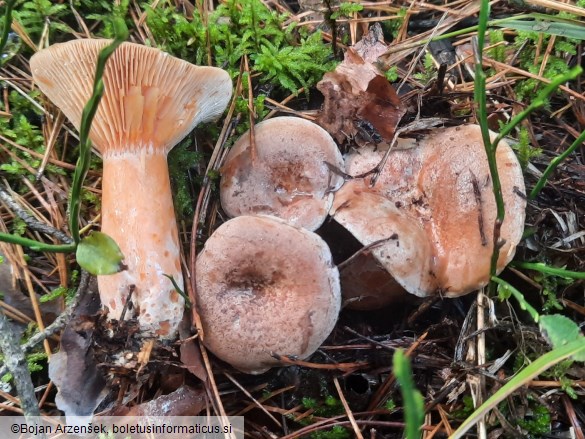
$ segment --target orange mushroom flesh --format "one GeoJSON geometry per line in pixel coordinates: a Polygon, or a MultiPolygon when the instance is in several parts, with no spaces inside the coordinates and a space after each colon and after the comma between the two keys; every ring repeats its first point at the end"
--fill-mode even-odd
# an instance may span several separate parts
{"type": "MultiPolygon", "coordinates": [[[[392,151],[376,184],[371,188],[371,178],[350,180],[335,196],[332,216],[365,245],[383,240],[371,250],[376,258],[408,292],[422,297],[439,293],[448,297],[463,295],[488,284],[491,257],[493,249],[493,226],[496,215],[496,208],[490,175],[479,126],[467,125],[435,130],[416,145],[392,151]]],[[[506,211],[506,217],[501,229],[502,246],[496,270],[501,271],[512,259],[523,232],[526,202],[523,196],[525,189],[521,168],[512,149],[503,140],[498,147],[496,156],[506,211]]],[[[366,148],[350,155],[346,160],[346,169],[349,175],[359,175],[375,168],[385,151],[366,148]]]]}
{"type": "Polygon", "coordinates": [[[331,172],[330,165],[343,170],[343,159],[334,141],[326,131],[314,123],[295,117],[278,117],[261,122],[254,127],[255,150],[251,144],[249,132],[244,134],[232,147],[223,166],[220,194],[222,207],[230,217],[260,214],[273,215],[286,220],[293,225],[315,230],[323,223],[333,202],[333,191],[341,186],[343,178],[331,172]]]}
{"type": "MultiPolygon", "coordinates": [[[[231,80],[226,72],[218,68],[194,66],[156,49],[124,42],[107,61],[103,78],[105,91],[90,130],[90,139],[102,156],[104,165],[102,192],[102,230],[117,242],[125,256],[127,270],[111,276],[98,276],[101,303],[109,309],[109,318],[119,319],[130,291],[133,303],[139,312],[138,317],[143,333],[164,338],[174,337],[183,313],[184,302],[166,275],[172,276],[179,286],[183,285],[178,237],[167,164],[167,153],[199,123],[211,120],[221,115],[231,96],[231,80]]],[[[107,44],[108,40],[77,40],[54,45],[35,54],[30,61],[34,80],[43,93],[79,128],[83,108],[91,94],[98,52],[107,44]]]]}
{"type": "Polygon", "coordinates": [[[329,248],[319,236],[305,229],[293,227],[281,219],[267,216],[241,216],[225,222],[208,239],[196,262],[197,304],[203,327],[203,342],[215,355],[243,372],[259,374],[280,363],[271,354],[290,355],[306,358],[316,350],[331,332],[336,322],[341,304],[339,273],[333,262],[329,248]]]}

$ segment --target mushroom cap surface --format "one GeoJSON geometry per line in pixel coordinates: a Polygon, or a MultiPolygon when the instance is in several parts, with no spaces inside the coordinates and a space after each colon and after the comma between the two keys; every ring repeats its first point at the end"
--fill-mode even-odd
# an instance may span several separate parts
{"type": "MultiPolygon", "coordinates": [[[[132,43],[124,43],[119,46],[106,63],[103,77],[104,93],[90,130],[90,139],[101,154],[120,153],[127,150],[148,148],[166,153],[199,123],[215,119],[223,112],[231,96],[232,84],[228,73],[219,68],[196,66],[154,48],[132,43]]],[[[54,45],[35,54],[30,61],[32,74],[35,82],[43,93],[59,107],[76,128],[80,127],[83,108],[91,96],[98,54],[111,40],[79,39],[54,45]]]]}
{"type": "Polygon", "coordinates": [[[256,152],[255,158],[250,143],[249,131],[241,136],[232,147],[223,166],[220,192],[222,207],[230,217],[260,214],[273,215],[286,220],[293,225],[315,230],[323,223],[333,202],[333,190],[339,188],[344,180],[332,172],[326,163],[343,170],[343,159],[336,144],[328,133],[318,125],[300,118],[292,117],[276,117],[257,124],[254,129],[256,152]]]}
{"type": "MultiPolygon", "coordinates": [[[[373,247],[372,252],[380,262],[406,290],[421,297],[439,293],[449,297],[463,295],[482,287],[488,283],[490,262],[493,246],[493,226],[496,216],[496,207],[488,165],[479,125],[467,125],[434,130],[411,148],[393,150],[375,186],[370,188],[370,178],[350,180],[336,193],[332,216],[365,245],[387,237],[389,244],[373,247]],[[392,235],[397,235],[396,241],[402,256],[389,257],[392,235]]],[[[499,272],[511,261],[523,232],[526,202],[524,197],[525,187],[521,168],[512,149],[503,140],[497,148],[496,159],[501,182],[506,214],[500,237],[504,240],[497,266],[499,272]]],[[[358,175],[370,170],[379,163],[385,151],[364,148],[346,157],[346,172],[351,175],[358,175]]]]}
{"type": "Polygon", "coordinates": [[[319,236],[306,230],[294,227],[275,217],[261,216],[241,216],[225,222],[208,239],[196,262],[197,305],[201,317],[204,335],[203,342],[216,356],[242,371],[255,374],[261,373],[280,363],[270,354],[291,355],[306,358],[317,349],[333,329],[340,310],[341,301],[338,269],[333,264],[329,248],[319,236]]]}

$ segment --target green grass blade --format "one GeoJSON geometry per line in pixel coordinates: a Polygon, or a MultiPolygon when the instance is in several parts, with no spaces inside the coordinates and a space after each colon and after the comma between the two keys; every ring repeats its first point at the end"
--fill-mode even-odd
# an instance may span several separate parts
{"type": "Polygon", "coordinates": [[[4,22],[3,24],[2,35],[0,41],[0,65],[2,65],[2,59],[1,57],[3,53],[8,40],[8,36],[10,31],[12,20],[12,11],[15,4],[16,0],[9,0],[5,2],[4,22]]]}
{"type": "Polygon", "coordinates": [[[23,246],[29,248],[34,251],[44,252],[67,253],[75,251],[76,245],[74,244],[64,244],[60,245],[50,244],[46,244],[39,241],[34,240],[22,237],[18,235],[8,234],[4,233],[0,233],[0,241],[23,246]]]}
{"type": "Polygon", "coordinates": [[[578,77],[583,71],[582,67],[577,66],[567,72],[567,73],[555,76],[547,86],[543,88],[533,100],[529,106],[519,113],[508,123],[502,128],[493,143],[497,145],[497,143],[511,133],[513,129],[533,112],[545,105],[549,96],[557,90],[559,86],[578,77]]]}
{"type": "Polygon", "coordinates": [[[532,270],[547,274],[565,278],[576,279],[585,279],[585,272],[578,272],[566,270],[561,268],[551,267],[543,263],[517,262],[513,262],[512,266],[525,269],[532,270]]]}
{"type": "Polygon", "coordinates": [[[575,23],[559,22],[548,20],[508,20],[502,23],[496,23],[493,25],[504,28],[509,28],[515,30],[536,32],[581,40],[585,40],[585,27],[583,24],[575,23]]]}
{"type": "Polygon", "coordinates": [[[567,150],[551,161],[529,195],[529,199],[534,199],[540,192],[546,183],[551,173],[557,168],[559,164],[563,161],[585,141],[585,131],[583,131],[571,145],[567,150]]]}
{"type": "Polygon", "coordinates": [[[509,283],[495,276],[490,279],[501,287],[505,288],[518,302],[521,308],[529,313],[535,322],[538,323],[540,319],[540,316],[536,309],[529,304],[526,300],[523,294],[509,283]]]}
{"type": "Polygon", "coordinates": [[[93,119],[104,91],[103,76],[104,71],[107,60],[114,52],[128,37],[128,30],[123,19],[116,18],[113,22],[115,34],[115,37],[111,44],[102,49],[98,56],[95,75],[92,95],[83,109],[80,130],[80,151],[73,177],[70,199],[69,214],[69,224],[71,233],[75,243],[79,243],[80,239],[79,230],[79,215],[81,204],[81,193],[83,182],[88,171],[90,162],[91,144],[89,138],[89,133],[93,119]]]}
{"type": "Polygon", "coordinates": [[[399,349],[395,353],[393,357],[393,371],[400,386],[404,407],[404,412],[406,427],[406,439],[418,439],[421,435],[421,429],[424,419],[424,400],[420,392],[416,388],[412,376],[412,372],[409,360],[406,356],[403,351],[399,349]]]}
{"type": "Polygon", "coordinates": [[[480,418],[484,416],[487,412],[495,407],[503,400],[516,390],[543,372],[547,370],[556,364],[574,355],[585,352],[585,338],[582,337],[577,340],[571,342],[561,347],[554,349],[540,357],[521,371],[483,404],[471,414],[455,432],[450,437],[450,439],[457,439],[462,437],[467,431],[473,427],[480,418]]]}

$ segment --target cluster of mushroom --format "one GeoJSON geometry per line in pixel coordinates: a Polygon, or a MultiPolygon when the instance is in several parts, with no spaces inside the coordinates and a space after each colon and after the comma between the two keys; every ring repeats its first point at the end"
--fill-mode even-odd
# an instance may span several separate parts
{"type": "MultiPolygon", "coordinates": [[[[323,129],[300,118],[280,117],[257,124],[253,142],[249,132],[244,134],[232,148],[223,167],[220,194],[223,208],[233,219],[226,222],[211,236],[197,260],[196,271],[199,309],[205,334],[204,343],[219,357],[244,372],[259,373],[278,363],[271,354],[286,354],[305,358],[316,349],[333,328],[339,308],[339,289],[337,269],[332,264],[330,251],[322,240],[309,231],[318,229],[328,214],[351,232],[365,247],[341,272],[341,290],[349,306],[360,309],[372,309],[395,301],[406,292],[420,296],[439,294],[450,297],[468,293],[488,283],[496,209],[480,129],[475,125],[438,129],[420,141],[401,138],[374,186],[369,178],[353,178],[344,184],[340,176],[346,172],[353,176],[365,174],[379,163],[385,152],[369,146],[349,154],[344,163],[335,143],[323,129]]],[[[525,203],[521,168],[511,148],[504,141],[499,145],[497,156],[507,216],[502,226],[498,272],[511,260],[522,233],[525,203]]]]}
{"type": "Polygon", "coordinates": [[[333,203],[333,192],[341,187],[343,180],[331,174],[327,163],[343,168],[343,161],[336,144],[326,131],[317,125],[299,118],[277,117],[260,123],[254,127],[254,138],[247,132],[233,145],[223,167],[220,193],[223,209],[233,218],[219,227],[207,241],[196,262],[197,305],[202,321],[205,345],[217,356],[238,369],[250,373],[261,373],[279,363],[274,354],[306,358],[319,347],[334,327],[341,307],[339,274],[327,245],[314,231],[323,223],[333,203]]]}
{"type": "MultiPolygon", "coordinates": [[[[282,218],[240,216],[227,222],[211,237],[197,261],[197,280],[199,305],[206,335],[205,343],[217,355],[243,371],[258,373],[277,363],[270,353],[289,354],[304,357],[312,353],[333,327],[338,309],[337,274],[324,243],[309,232],[288,225],[314,230],[320,226],[328,213],[367,247],[341,270],[341,286],[345,300],[354,308],[369,309],[386,305],[407,292],[420,296],[439,294],[449,297],[465,294],[487,285],[493,244],[493,227],[496,211],[488,165],[479,126],[474,125],[437,129],[419,141],[401,138],[374,186],[370,177],[349,179],[343,186],[339,177],[344,171],[353,177],[365,174],[379,163],[385,152],[370,146],[347,155],[344,164],[332,139],[318,126],[297,118],[283,117],[262,122],[255,128],[255,144],[250,143],[249,132],[238,140],[230,152],[222,172],[221,199],[223,208],[230,216],[268,214],[282,218]],[[300,250],[302,233],[318,244],[319,251],[300,250]],[[308,296],[306,283],[319,272],[330,281],[309,281],[317,286],[308,296]],[[307,140],[307,131],[315,134],[319,140],[307,140]],[[283,238],[285,233],[292,233],[299,238],[283,238]],[[286,326],[277,326],[276,321],[286,321],[286,326]],[[320,254],[318,265],[314,261],[314,254],[320,254]],[[297,140],[302,130],[305,141],[297,140]],[[332,173],[334,167],[342,172],[332,173]]],[[[498,147],[497,158],[507,216],[501,228],[501,248],[497,267],[499,272],[512,258],[523,231],[525,202],[522,172],[514,152],[504,141],[498,147]]]]}
{"type": "MultiPolygon", "coordinates": [[[[341,290],[352,306],[365,309],[386,304],[405,291],[420,296],[440,293],[449,297],[470,292],[488,283],[496,205],[479,127],[472,125],[440,129],[418,141],[401,138],[374,186],[370,178],[354,178],[345,183],[341,175],[359,176],[377,166],[385,151],[371,147],[360,148],[343,159],[333,138],[320,126],[296,117],[279,117],[262,122],[239,139],[231,149],[222,170],[221,206],[232,219],[220,226],[207,241],[196,262],[197,305],[202,319],[205,345],[220,358],[245,372],[260,373],[277,364],[273,354],[307,357],[313,353],[333,329],[341,306],[341,290]],[[329,214],[368,248],[343,268],[341,277],[326,243],[314,233],[329,214]]],[[[165,156],[196,124],[220,116],[232,95],[229,75],[221,69],[194,66],[151,48],[125,42],[109,60],[104,75],[105,91],[89,135],[104,159],[102,230],[115,239],[125,256],[127,271],[99,278],[100,297],[111,318],[119,320],[130,296],[144,334],[173,339],[185,306],[167,274],[182,286],[179,244],[165,156]]],[[[32,77],[41,89],[78,128],[83,107],[90,97],[98,52],[108,43],[104,40],[79,40],[46,48],[31,58],[32,77]]],[[[501,227],[500,271],[511,259],[522,234],[525,204],[522,171],[511,148],[503,141],[496,152],[507,216],[501,227]]]]}

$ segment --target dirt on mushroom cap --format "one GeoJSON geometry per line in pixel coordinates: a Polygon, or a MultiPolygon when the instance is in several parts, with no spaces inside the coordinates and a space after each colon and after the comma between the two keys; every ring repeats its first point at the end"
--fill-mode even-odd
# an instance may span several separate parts
{"type": "Polygon", "coordinates": [[[333,195],[331,191],[341,186],[343,180],[332,172],[327,163],[342,170],[343,160],[336,144],[326,131],[314,123],[295,117],[278,117],[261,122],[255,126],[254,133],[256,150],[251,149],[249,131],[239,138],[231,150],[222,169],[221,194],[222,207],[231,216],[262,214],[273,215],[284,219],[294,225],[314,230],[322,224],[333,202],[333,195]]]}
{"type": "Polygon", "coordinates": [[[340,309],[339,272],[332,262],[330,250],[321,238],[311,232],[291,226],[278,218],[263,216],[242,216],[228,221],[218,228],[208,240],[196,263],[197,305],[202,319],[205,345],[217,356],[240,370],[250,373],[261,373],[279,363],[270,354],[293,355],[304,358],[313,353],[333,329],[340,309]]]}

